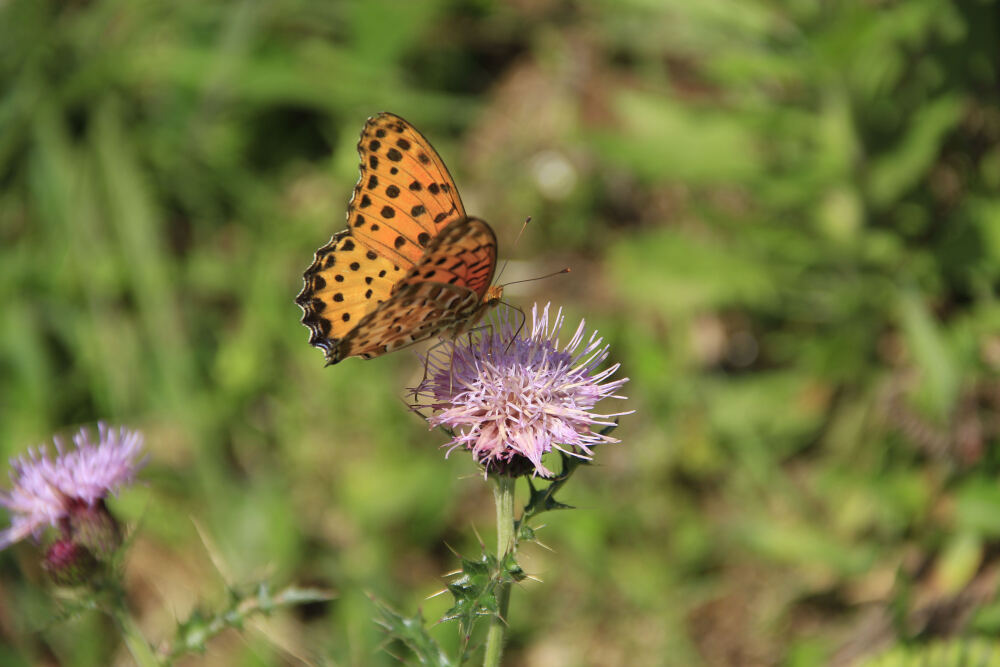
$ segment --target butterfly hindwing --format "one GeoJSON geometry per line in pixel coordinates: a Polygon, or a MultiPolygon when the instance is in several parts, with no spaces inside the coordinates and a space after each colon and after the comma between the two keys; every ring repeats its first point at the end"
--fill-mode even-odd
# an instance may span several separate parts
{"type": "Polygon", "coordinates": [[[341,358],[357,355],[367,359],[396,350],[421,341],[472,318],[481,306],[481,302],[476,293],[461,286],[427,282],[416,282],[400,288],[392,297],[364,319],[360,326],[340,342],[334,353],[341,358]]]}
{"type": "Polygon", "coordinates": [[[473,291],[482,299],[491,283],[497,260],[497,241],[494,233],[487,223],[477,218],[465,218],[450,223],[429,245],[419,263],[402,278],[394,292],[403,286],[416,282],[432,282],[459,285],[473,291]]]}

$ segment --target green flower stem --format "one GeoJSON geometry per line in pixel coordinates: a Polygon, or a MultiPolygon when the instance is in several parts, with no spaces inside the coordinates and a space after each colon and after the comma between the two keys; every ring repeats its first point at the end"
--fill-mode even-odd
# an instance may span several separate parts
{"type": "MultiPolygon", "coordinates": [[[[503,563],[505,558],[514,548],[514,494],[516,478],[503,475],[492,476],[495,483],[494,496],[496,505],[498,544],[498,562],[503,563]]],[[[511,585],[509,581],[502,582],[497,591],[498,614],[493,619],[488,632],[484,660],[484,667],[499,667],[502,653],[505,633],[507,626],[507,615],[511,585]]]]}
{"type": "Polygon", "coordinates": [[[157,658],[152,648],[123,604],[118,604],[113,611],[114,618],[120,629],[124,641],[135,661],[141,667],[160,667],[162,663],[157,658]]]}

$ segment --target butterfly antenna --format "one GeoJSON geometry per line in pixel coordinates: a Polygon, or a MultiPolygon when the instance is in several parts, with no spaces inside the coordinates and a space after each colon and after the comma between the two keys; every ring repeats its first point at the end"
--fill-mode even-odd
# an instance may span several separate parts
{"type": "Polygon", "coordinates": [[[571,272],[571,268],[567,267],[552,273],[537,277],[506,283],[503,286],[505,287],[511,285],[540,280],[571,272]]]}
{"type": "Polygon", "coordinates": [[[512,344],[526,324],[527,318],[525,311],[518,306],[505,302],[500,302],[521,314],[521,320],[513,335],[507,343],[504,352],[507,352],[512,344]]]}
{"type": "Polygon", "coordinates": [[[527,226],[531,221],[531,216],[528,216],[525,220],[520,231],[514,241],[512,248],[516,247],[527,226]]]}
{"type": "MultiPolygon", "coordinates": [[[[528,224],[532,220],[531,216],[528,216],[524,222],[522,226],[511,247],[516,248],[522,235],[528,224]]],[[[502,276],[510,260],[505,260],[503,265],[495,280],[498,282],[502,276]]]]}

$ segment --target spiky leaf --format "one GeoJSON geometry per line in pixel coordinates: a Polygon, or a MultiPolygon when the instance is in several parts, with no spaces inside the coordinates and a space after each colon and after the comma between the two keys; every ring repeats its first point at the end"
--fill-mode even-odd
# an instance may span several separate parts
{"type": "Polygon", "coordinates": [[[414,616],[406,616],[396,611],[387,604],[373,596],[370,596],[376,607],[377,613],[376,622],[386,630],[389,637],[401,641],[416,657],[421,665],[429,665],[433,667],[450,667],[456,664],[430,635],[426,627],[422,613],[418,610],[414,616]]]}

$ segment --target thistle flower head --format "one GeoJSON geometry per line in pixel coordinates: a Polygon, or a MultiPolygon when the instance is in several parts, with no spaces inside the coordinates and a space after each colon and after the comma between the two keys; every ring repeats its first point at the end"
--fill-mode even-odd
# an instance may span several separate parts
{"type": "Polygon", "coordinates": [[[94,508],[122,485],[130,483],[145,461],[140,458],[143,440],[142,433],[121,427],[117,431],[100,422],[97,442],[92,441],[90,433],[83,428],[72,438],[76,448],[68,449],[59,438],[54,439],[57,455],[51,459],[44,445],[26,455],[11,460],[11,491],[0,492],[0,503],[11,513],[11,526],[0,532],[0,550],[30,535],[37,537],[46,525],[56,527],[74,512],[94,508]]]}
{"type": "Polygon", "coordinates": [[[564,320],[561,308],[550,321],[549,304],[540,313],[537,304],[532,308],[531,326],[517,327],[510,309],[502,306],[495,311],[491,328],[474,337],[459,336],[426,357],[427,377],[414,391],[418,407],[429,407],[434,413],[427,419],[431,427],[443,426],[455,435],[447,445],[449,455],[455,448],[466,448],[489,471],[516,475],[524,471],[547,477],[553,474],[542,463],[542,456],[553,449],[583,458],[591,458],[594,445],[618,440],[594,431],[593,426],[613,425],[612,419],[628,412],[601,414],[592,409],[603,398],[626,398],[615,394],[629,379],[610,380],[620,364],[598,370],[610,352],[596,331],[587,336],[583,320],[567,343],[561,346],[558,337],[564,320]]]}

